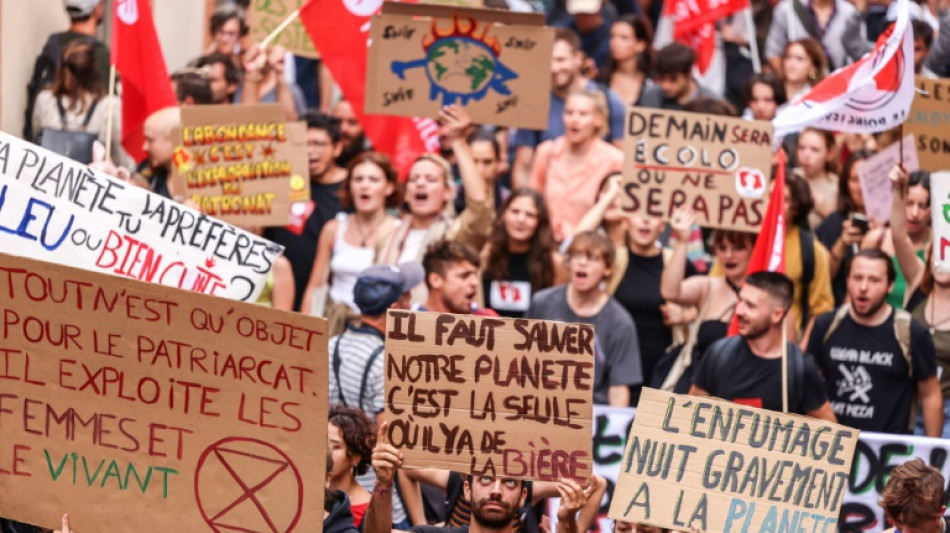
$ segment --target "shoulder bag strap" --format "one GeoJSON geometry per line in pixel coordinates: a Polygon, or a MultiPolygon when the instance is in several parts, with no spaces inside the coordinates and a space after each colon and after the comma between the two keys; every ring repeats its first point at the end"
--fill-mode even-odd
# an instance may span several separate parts
{"type": "MultiPolygon", "coordinates": [[[[371,354],[365,366],[361,381],[361,387],[359,397],[359,408],[369,415],[370,413],[364,406],[365,392],[367,388],[368,378],[372,367],[375,361],[383,351],[386,345],[380,345],[371,354]]],[[[339,381],[339,377],[337,377],[338,383],[339,381]]],[[[373,413],[374,416],[377,413],[373,413]]]]}
{"type": "Polygon", "coordinates": [[[342,363],[339,352],[342,341],[345,334],[348,329],[347,326],[337,339],[337,342],[334,348],[332,364],[338,390],[338,396],[340,403],[344,406],[348,406],[345,400],[342,390],[342,386],[340,378],[340,367],[342,363]]]}
{"type": "Polygon", "coordinates": [[[98,98],[91,103],[84,120],[82,124],[83,130],[86,130],[91,120],[93,114],[99,102],[98,98]]]}

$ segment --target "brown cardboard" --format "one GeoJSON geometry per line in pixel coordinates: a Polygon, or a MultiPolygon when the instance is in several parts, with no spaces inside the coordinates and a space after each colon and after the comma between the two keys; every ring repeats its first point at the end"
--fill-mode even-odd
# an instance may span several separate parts
{"type": "Polygon", "coordinates": [[[754,408],[713,398],[679,395],[644,388],[627,442],[609,512],[609,518],[687,531],[694,520],[700,532],[729,533],[768,531],[835,531],[841,502],[847,490],[848,477],[858,438],[859,430],[807,417],[754,408]],[[759,443],[765,431],[769,433],[764,443],[759,443]]]}
{"type": "Polygon", "coordinates": [[[90,532],[129,529],[145,533],[219,531],[321,531],[327,420],[327,344],[325,320],[99,273],[0,254],[0,309],[4,325],[0,367],[0,516],[57,529],[65,511],[74,530],[90,532]]]}
{"type": "MultiPolygon", "coordinates": [[[[296,10],[306,3],[306,0],[252,0],[247,11],[246,16],[249,29],[249,43],[260,43],[288,17],[296,10]]],[[[297,18],[281,31],[271,44],[282,46],[295,55],[316,59],[320,59],[320,53],[315,48],[299,18],[297,18]]]]}
{"type": "Polygon", "coordinates": [[[405,467],[433,467],[471,474],[553,481],[564,476],[588,480],[592,473],[591,438],[594,327],[523,319],[518,320],[389,310],[388,314],[385,357],[386,405],[389,441],[403,452],[405,467]]]}
{"type": "Polygon", "coordinates": [[[930,171],[940,171],[950,168],[950,79],[931,79],[918,76],[914,79],[918,90],[914,97],[909,116],[904,126],[904,133],[914,133],[919,159],[920,169],[930,171]]]}
{"type": "Polygon", "coordinates": [[[543,15],[487,9],[470,9],[453,6],[388,3],[383,4],[382,14],[372,16],[367,74],[366,112],[387,115],[436,117],[441,106],[456,103],[464,106],[474,122],[537,129],[546,129],[550,97],[550,61],[554,38],[554,29],[543,27],[543,15]],[[462,63],[447,63],[445,58],[457,58],[462,63]],[[468,53],[476,54],[472,60],[467,58],[468,53]],[[474,74],[466,71],[476,65],[474,74]]]}
{"type": "Polygon", "coordinates": [[[182,108],[182,125],[173,162],[173,187],[196,204],[201,212],[234,224],[244,226],[282,226],[290,223],[292,210],[303,210],[311,199],[305,124],[301,122],[289,123],[284,120],[284,112],[278,104],[186,106],[182,108]],[[240,128],[263,133],[246,141],[240,128]]]}
{"type": "Polygon", "coordinates": [[[769,122],[648,108],[631,107],[628,111],[624,144],[624,197],[622,206],[625,211],[668,221],[678,206],[684,205],[693,209],[699,226],[755,232],[761,224],[769,201],[768,186],[770,178],[773,128],[769,122]]]}

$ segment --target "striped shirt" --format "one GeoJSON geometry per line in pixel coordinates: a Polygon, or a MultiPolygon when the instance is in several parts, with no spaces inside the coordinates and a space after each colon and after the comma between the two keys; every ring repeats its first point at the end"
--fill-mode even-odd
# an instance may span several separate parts
{"type": "Polygon", "coordinates": [[[376,415],[384,410],[384,380],[383,373],[384,355],[381,351],[384,344],[382,333],[372,327],[364,325],[357,327],[349,325],[343,333],[330,339],[328,347],[329,357],[329,403],[334,404],[339,403],[351,407],[357,407],[363,410],[371,419],[375,419],[376,415]],[[370,360],[375,352],[377,354],[370,367],[370,360]],[[366,374],[366,386],[363,390],[364,374],[366,374]],[[360,403],[361,392],[363,397],[360,403]]]}

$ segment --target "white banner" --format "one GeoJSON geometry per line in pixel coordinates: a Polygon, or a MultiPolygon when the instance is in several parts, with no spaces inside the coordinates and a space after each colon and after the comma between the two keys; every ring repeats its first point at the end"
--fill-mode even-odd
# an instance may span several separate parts
{"type": "MultiPolygon", "coordinates": [[[[841,533],[872,533],[886,530],[882,509],[876,504],[880,499],[890,471],[896,466],[916,457],[940,470],[946,480],[950,478],[950,440],[921,437],[863,432],[860,436],[845,497],[842,503],[838,526],[841,533]]],[[[636,409],[624,409],[594,405],[592,454],[594,463],[594,472],[607,480],[608,490],[602,502],[596,531],[611,532],[611,520],[606,517],[617,477],[620,470],[625,441],[635,416],[636,409]]],[[[550,500],[548,508],[552,531],[556,531],[556,520],[557,500],[550,500]]]]}
{"type": "Polygon", "coordinates": [[[933,239],[933,259],[936,270],[944,272],[950,272],[950,172],[936,172],[931,175],[931,197],[932,207],[931,212],[934,234],[933,239]]]}
{"type": "Polygon", "coordinates": [[[135,186],[93,170],[86,166],[0,131],[0,251],[29,258],[181,288],[197,292],[252,302],[258,298],[273,263],[284,249],[279,245],[135,186]]]}

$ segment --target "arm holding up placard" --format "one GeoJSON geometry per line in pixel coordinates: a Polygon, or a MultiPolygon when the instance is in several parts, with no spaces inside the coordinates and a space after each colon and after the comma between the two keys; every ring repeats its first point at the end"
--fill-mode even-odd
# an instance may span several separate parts
{"type": "Polygon", "coordinates": [[[894,186],[894,193],[892,197],[892,208],[890,221],[891,227],[891,237],[895,255],[897,259],[899,268],[907,281],[907,289],[904,294],[911,295],[918,285],[925,269],[924,263],[916,254],[915,247],[907,231],[905,204],[908,186],[908,173],[899,165],[895,165],[888,175],[894,186]]]}
{"type": "MultiPolygon", "coordinates": [[[[587,507],[591,500],[591,496],[597,487],[597,481],[592,478],[586,490],[573,480],[568,478],[563,478],[558,481],[556,486],[560,496],[560,502],[557,514],[558,521],[557,528],[557,533],[577,533],[584,530],[579,530],[579,525],[577,519],[577,512],[587,507]]],[[[596,504],[599,506],[599,499],[596,504]]]]}
{"type": "Polygon", "coordinates": [[[402,465],[403,455],[392,445],[388,441],[387,433],[389,422],[384,422],[378,427],[377,442],[372,455],[372,466],[376,474],[376,484],[373,491],[371,500],[363,521],[365,533],[389,533],[392,529],[392,495],[394,479],[398,468],[402,465]]]}
{"type": "Polygon", "coordinates": [[[670,223],[672,231],[676,238],[672,254],[664,267],[661,279],[661,294],[664,299],[682,305],[690,305],[699,306],[707,296],[709,289],[709,276],[694,276],[684,280],[687,258],[687,246],[690,238],[691,228],[695,221],[695,214],[689,208],[680,208],[675,211],[670,223]]]}

